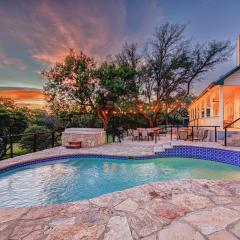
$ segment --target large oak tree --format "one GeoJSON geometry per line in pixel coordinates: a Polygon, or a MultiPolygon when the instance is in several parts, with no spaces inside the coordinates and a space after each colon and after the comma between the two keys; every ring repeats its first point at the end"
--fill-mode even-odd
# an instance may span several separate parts
{"type": "Polygon", "coordinates": [[[78,54],[71,49],[69,54],[62,63],[58,63],[49,70],[42,71],[42,74],[48,81],[44,88],[47,99],[53,112],[58,113],[66,111],[72,111],[80,113],[78,114],[91,113],[96,114],[102,121],[105,127],[107,126],[108,122],[117,110],[117,105],[122,101],[131,98],[136,89],[135,82],[132,77],[134,74],[134,69],[125,64],[117,64],[113,62],[109,63],[105,62],[98,66],[96,64],[93,59],[82,53],[78,54]]]}
{"type": "MultiPolygon", "coordinates": [[[[174,111],[182,111],[182,108],[186,108],[186,101],[189,96],[192,87],[194,83],[202,79],[205,73],[211,70],[213,70],[216,65],[225,61],[228,59],[232,52],[232,48],[229,42],[213,41],[206,43],[193,45],[191,41],[185,37],[184,33],[185,29],[185,25],[173,24],[166,23],[159,27],[154,34],[153,39],[149,41],[145,49],[141,67],[139,73],[139,77],[138,81],[139,87],[139,95],[137,105],[138,110],[148,121],[150,126],[155,126],[157,123],[157,118],[160,113],[165,115],[165,119],[174,111]]],[[[125,53],[132,52],[124,50],[125,53]]]]}

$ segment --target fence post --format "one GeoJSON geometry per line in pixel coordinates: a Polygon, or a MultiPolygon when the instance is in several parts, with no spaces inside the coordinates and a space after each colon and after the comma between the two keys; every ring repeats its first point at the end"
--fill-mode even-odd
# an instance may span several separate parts
{"type": "Polygon", "coordinates": [[[176,128],[177,136],[177,140],[179,140],[179,126],[177,124],[177,130],[176,128]]]}
{"type": "Polygon", "coordinates": [[[225,132],[224,141],[224,145],[227,146],[227,128],[225,126],[225,132]]]}
{"type": "Polygon", "coordinates": [[[172,139],[172,124],[170,128],[171,130],[171,141],[172,139]]]}
{"type": "Polygon", "coordinates": [[[194,141],[194,127],[192,125],[192,141],[194,141]]]}
{"type": "Polygon", "coordinates": [[[52,135],[52,139],[51,144],[52,142],[52,149],[55,145],[55,132],[53,130],[52,135]]]}
{"type": "Polygon", "coordinates": [[[157,131],[155,129],[154,133],[155,139],[155,145],[157,142],[157,131]]]}
{"type": "Polygon", "coordinates": [[[215,142],[217,142],[217,126],[215,126],[215,142]]]}
{"type": "Polygon", "coordinates": [[[36,145],[37,135],[35,133],[33,136],[33,152],[36,152],[36,145]]]}
{"type": "Polygon", "coordinates": [[[12,159],[14,154],[13,153],[13,138],[11,134],[10,136],[10,156],[12,159]]]}

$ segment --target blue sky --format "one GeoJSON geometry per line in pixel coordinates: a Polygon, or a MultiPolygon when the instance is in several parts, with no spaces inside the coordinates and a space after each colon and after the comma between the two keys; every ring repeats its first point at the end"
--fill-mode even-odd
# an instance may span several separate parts
{"type": "MultiPolygon", "coordinates": [[[[188,24],[186,35],[194,41],[201,43],[212,40],[230,40],[234,45],[236,37],[240,34],[240,17],[239,13],[240,5],[240,0],[40,0],[0,0],[0,87],[42,88],[44,81],[39,75],[40,71],[61,60],[70,48],[83,51],[101,61],[108,55],[119,52],[124,42],[138,42],[140,47],[151,37],[156,27],[167,21],[174,23],[188,24]]],[[[235,54],[228,62],[220,65],[213,71],[207,74],[202,82],[194,85],[194,92],[198,93],[210,82],[215,80],[221,75],[235,66],[235,54]]]]}

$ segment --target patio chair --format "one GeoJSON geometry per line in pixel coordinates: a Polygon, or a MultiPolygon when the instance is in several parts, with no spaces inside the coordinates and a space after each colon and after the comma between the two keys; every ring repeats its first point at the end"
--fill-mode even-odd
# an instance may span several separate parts
{"type": "Polygon", "coordinates": [[[127,132],[128,137],[129,136],[133,136],[133,129],[128,129],[127,132]]]}
{"type": "Polygon", "coordinates": [[[208,130],[206,129],[202,129],[202,132],[201,130],[199,136],[193,138],[194,141],[204,141],[204,138],[205,140],[208,136],[208,130]]]}
{"type": "Polygon", "coordinates": [[[200,129],[194,128],[193,130],[193,134],[192,132],[192,128],[189,132],[189,137],[188,135],[189,140],[192,140],[193,137],[193,140],[200,138],[202,134],[202,129],[200,129]]]}
{"type": "Polygon", "coordinates": [[[148,140],[151,139],[153,140],[154,138],[154,130],[153,132],[152,128],[147,128],[148,140]]]}
{"type": "Polygon", "coordinates": [[[139,140],[139,131],[137,130],[133,130],[132,135],[132,141],[137,140],[139,140]]]}
{"type": "Polygon", "coordinates": [[[167,134],[167,129],[165,128],[161,128],[158,133],[160,134],[158,135],[166,136],[167,134]]]}
{"type": "Polygon", "coordinates": [[[184,140],[184,141],[188,140],[188,131],[184,130],[180,130],[178,134],[179,141],[180,140],[184,140]]]}
{"type": "Polygon", "coordinates": [[[144,140],[149,140],[149,138],[148,131],[144,130],[145,131],[141,131],[141,139],[144,140]]]}

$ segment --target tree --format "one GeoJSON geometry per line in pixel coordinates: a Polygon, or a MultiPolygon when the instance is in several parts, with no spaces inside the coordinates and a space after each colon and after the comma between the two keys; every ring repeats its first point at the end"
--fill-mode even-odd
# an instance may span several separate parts
{"type": "Polygon", "coordinates": [[[27,128],[28,124],[28,118],[25,113],[25,109],[19,108],[16,105],[13,100],[4,98],[0,98],[0,136],[5,135],[15,134],[19,134],[21,133],[27,128]]]}
{"type": "Polygon", "coordinates": [[[63,63],[58,63],[48,71],[43,71],[42,75],[49,80],[44,89],[51,107],[54,112],[77,112],[80,114],[92,113],[96,114],[106,127],[116,108],[117,103],[131,96],[132,92],[135,91],[135,81],[131,80],[134,73],[134,70],[129,66],[122,64],[118,65],[114,63],[103,63],[100,67],[96,67],[94,60],[83,53],[77,54],[71,49],[69,54],[65,59],[63,63]]]}
{"type": "MultiPolygon", "coordinates": [[[[119,54],[116,55],[116,61],[119,65],[123,65],[128,66],[135,70],[137,70],[139,67],[141,63],[142,57],[138,52],[137,45],[136,43],[127,43],[127,42],[123,45],[122,50],[119,54]]],[[[137,73],[136,71],[135,73],[137,73]]]]}
{"type": "Polygon", "coordinates": [[[96,64],[93,59],[89,57],[82,52],[80,54],[76,54],[75,50],[70,49],[70,53],[66,57],[62,63],[56,63],[56,65],[49,70],[42,71],[42,75],[48,80],[47,84],[44,87],[44,91],[47,96],[47,100],[50,105],[51,110],[55,113],[58,114],[62,112],[86,112],[91,111],[94,107],[94,100],[97,82],[97,79],[94,78],[94,72],[96,68],[96,64]]]}
{"type": "Polygon", "coordinates": [[[109,63],[103,63],[97,72],[97,76],[99,80],[99,87],[96,93],[96,98],[97,114],[99,118],[103,121],[105,128],[112,116],[120,110],[119,107],[122,102],[128,101],[134,97],[137,90],[135,82],[133,78],[135,73],[134,69],[127,65],[122,64],[118,65],[115,63],[107,64],[109,63]]]}
{"type": "Polygon", "coordinates": [[[68,117],[75,115],[91,114],[97,116],[102,121],[105,128],[112,117],[118,115],[122,115],[127,112],[131,114],[137,113],[143,116],[148,122],[151,127],[155,126],[163,122],[167,123],[169,118],[176,119],[176,116],[186,113],[187,99],[191,93],[191,88],[194,83],[201,80],[205,73],[213,69],[218,64],[227,60],[231,54],[232,48],[229,42],[214,41],[203,44],[193,44],[191,40],[187,39],[184,34],[186,26],[184,25],[166,23],[157,28],[151,41],[149,41],[143,54],[139,54],[136,43],[125,43],[121,52],[114,58],[109,58],[109,61],[98,64],[93,59],[82,52],[78,54],[72,49],[63,62],[57,63],[49,70],[45,70],[41,73],[48,81],[44,88],[47,99],[54,114],[61,116],[64,114],[68,117]]]}
{"type": "Polygon", "coordinates": [[[0,109],[8,110],[12,110],[16,109],[16,106],[15,102],[11,99],[10,98],[6,98],[0,97],[0,109]]]}
{"type": "Polygon", "coordinates": [[[231,54],[232,50],[229,42],[214,41],[204,44],[193,45],[190,40],[186,39],[184,35],[185,25],[173,24],[173,25],[167,23],[157,28],[153,38],[148,44],[145,51],[145,60],[146,64],[142,67],[141,71],[140,80],[141,84],[140,95],[143,98],[138,100],[137,106],[139,111],[149,122],[150,126],[155,126],[158,114],[161,112],[167,115],[181,107],[185,104],[185,99],[189,94],[193,83],[202,79],[204,73],[213,69],[219,63],[226,61],[231,54]]]}
{"type": "Polygon", "coordinates": [[[34,149],[33,148],[34,140],[34,134],[36,134],[36,149],[37,151],[45,149],[51,146],[51,131],[43,126],[41,126],[33,125],[25,130],[23,135],[20,141],[20,145],[24,148],[30,150],[34,149]]]}

